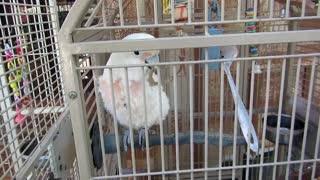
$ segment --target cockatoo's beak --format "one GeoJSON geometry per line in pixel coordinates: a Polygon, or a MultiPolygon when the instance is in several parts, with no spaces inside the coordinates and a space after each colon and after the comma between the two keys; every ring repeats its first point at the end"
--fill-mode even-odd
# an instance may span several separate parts
{"type": "MultiPolygon", "coordinates": [[[[155,50],[153,51],[145,51],[143,55],[141,60],[145,62],[144,63],[148,64],[151,63],[159,63],[159,51],[155,50]]],[[[148,68],[151,69],[151,67],[148,68]]]]}
{"type": "Polygon", "coordinates": [[[145,63],[159,63],[159,55],[157,54],[154,55],[145,60],[145,63]]]}
{"type": "MultiPolygon", "coordinates": [[[[145,53],[144,51],[143,58],[144,63],[148,64],[151,63],[149,64],[155,63],[159,63],[159,51],[146,51],[145,53]]],[[[148,66],[149,69],[151,69],[151,66],[148,66]]]]}
{"type": "Polygon", "coordinates": [[[154,50],[152,51],[146,51],[144,52],[142,57],[144,61],[145,60],[146,60],[150,58],[159,54],[159,51],[154,50]]]}

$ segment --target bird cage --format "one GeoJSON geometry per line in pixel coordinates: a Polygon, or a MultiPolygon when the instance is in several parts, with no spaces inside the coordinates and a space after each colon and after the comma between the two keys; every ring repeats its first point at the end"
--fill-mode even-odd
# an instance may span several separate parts
{"type": "MultiPolygon", "coordinates": [[[[21,156],[15,152],[20,143],[9,138],[21,127],[13,119],[2,113],[3,123],[13,123],[7,128],[2,130],[2,136],[8,136],[2,148],[9,157],[0,167],[9,173],[5,174],[19,179],[32,172],[33,176],[42,178],[51,172],[54,177],[78,179],[237,179],[285,179],[303,178],[310,179],[319,177],[320,103],[319,88],[319,52],[318,47],[320,39],[318,1],[306,0],[273,0],[269,1],[257,0],[174,0],[78,0],[73,4],[56,38],[57,29],[56,3],[52,1],[35,4],[26,0],[21,6],[35,7],[31,17],[50,16],[49,28],[34,30],[46,37],[45,31],[50,31],[55,38],[50,42],[53,52],[41,49],[48,41],[25,52],[25,63],[37,61],[30,69],[43,65],[48,68],[55,68],[55,72],[44,69],[36,74],[30,73],[28,81],[38,81],[30,88],[30,92],[45,92],[39,102],[48,97],[50,104],[46,103],[32,108],[53,107],[49,112],[37,114],[29,109],[32,119],[45,117],[48,113],[50,125],[44,124],[40,120],[32,121],[30,130],[25,131],[36,133],[35,128],[46,128],[42,140],[32,133],[32,139],[37,139],[39,151],[33,150],[35,155],[23,160],[17,169],[10,167],[15,158],[21,156]],[[157,70],[156,76],[157,82],[151,86],[159,90],[152,99],[144,93],[150,82],[142,80],[144,85],[139,112],[143,112],[143,119],[148,123],[147,101],[162,101],[161,92],[168,97],[170,107],[163,121],[156,125],[149,127],[145,126],[145,141],[141,144],[137,133],[129,123],[129,139],[127,144],[123,141],[128,127],[120,124],[116,115],[119,110],[114,106],[109,110],[105,109],[107,103],[115,104],[117,89],[111,86],[112,103],[105,101],[101,91],[100,77],[107,72],[122,70],[124,79],[125,106],[130,115],[129,122],[137,112],[131,110],[130,101],[136,100],[129,88],[130,76],[134,68],[148,68],[157,70]],[[159,62],[138,64],[122,63],[106,65],[115,53],[130,53],[159,50],[159,62]],[[135,33],[146,33],[155,37],[150,39],[123,39],[135,33]],[[28,56],[38,49],[43,51],[48,57],[35,60],[28,56]],[[49,77],[54,76],[60,81],[56,84],[49,77]],[[46,86],[37,86],[45,79],[46,86]],[[64,139],[68,137],[68,145],[63,145],[64,139]],[[46,54],[53,54],[54,62],[50,63],[52,57],[46,54]],[[37,167],[35,163],[46,163],[37,167]],[[18,143],[11,146],[5,143],[18,143]],[[50,161],[41,161],[43,157],[50,161]]],[[[1,99],[1,111],[8,111],[15,107],[12,91],[8,86],[8,93],[3,89],[1,99]]],[[[20,6],[20,0],[0,3],[4,7],[9,6],[13,9],[20,6]]],[[[7,86],[11,83],[6,81],[8,69],[4,69],[1,83],[7,86]]],[[[6,32],[10,26],[1,24],[2,33],[6,32]]],[[[26,25],[31,28],[37,25],[29,20],[26,25]]],[[[15,38],[20,36],[10,34],[2,37],[15,38]]],[[[0,18],[13,16],[2,13],[0,18]]],[[[33,93],[30,98],[35,99],[38,93],[33,93]]],[[[39,44],[41,40],[29,39],[39,44]]],[[[107,82],[114,82],[111,75],[107,82]]],[[[15,25],[20,22],[18,13],[17,18],[15,25]]],[[[12,50],[16,47],[9,43],[12,50]]],[[[159,111],[164,110],[160,104],[159,111]]]]}

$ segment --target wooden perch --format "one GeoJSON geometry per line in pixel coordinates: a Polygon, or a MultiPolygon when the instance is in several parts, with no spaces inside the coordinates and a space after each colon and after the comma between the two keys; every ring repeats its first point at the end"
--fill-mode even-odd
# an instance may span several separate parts
{"type": "MultiPolygon", "coordinates": [[[[112,154],[117,152],[115,136],[114,134],[105,134],[104,137],[105,153],[108,154],[112,154]]],[[[193,139],[194,144],[205,144],[205,132],[195,131],[193,136],[194,140],[193,139]]],[[[219,146],[219,140],[220,136],[219,133],[209,133],[208,136],[208,144],[211,145],[215,145],[219,146]]],[[[161,144],[161,140],[159,135],[149,135],[149,147],[158,146],[161,144]]],[[[188,133],[179,133],[179,145],[184,144],[190,144],[190,134],[188,133]]],[[[233,146],[233,135],[223,134],[223,146],[225,147],[229,146],[233,146]]],[[[175,143],[175,134],[171,134],[167,135],[164,135],[164,145],[174,145],[175,143]]],[[[243,136],[237,136],[236,142],[237,146],[242,145],[246,145],[246,142],[243,136]]],[[[139,145],[139,142],[138,135],[134,135],[134,143],[135,149],[139,149],[143,148],[139,145]]],[[[123,143],[122,138],[123,140],[123,135],[119,135],[120,151],[124,151],[123,143]]],[[[130,144],[128,144],[128,147],[130,147],[130,144]]]]}

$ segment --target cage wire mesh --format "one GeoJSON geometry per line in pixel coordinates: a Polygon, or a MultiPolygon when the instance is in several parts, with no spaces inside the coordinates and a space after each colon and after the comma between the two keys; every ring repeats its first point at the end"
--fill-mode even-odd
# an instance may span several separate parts
{"type": "MultiPolygon", "coordinates": [[[[0,145],[1,162],[0,169],[0,179],[12,179],[25,170],[38,149],[45,149],[49,146],[41,146],[44,140],[53,135],[53,129],[57,128],[57,122],[61,114],[65,109],[64,89],[62,83],[60,66],[61,65],[57,38],[58,28],[58,22],[55,1],[5,0],[0,2],[0,40],[1,46],[0,77],[1,79],[0,92],[0,124],[1,128],[0,145]]],[[[51,160],[52,156],[48,154],[48,149],[39,158],[35,160],[35,166],[30,168],[22,178],[26,178],[31,173],[34,178],[39,179],[47,179],[53,173],[51,160]]]]}

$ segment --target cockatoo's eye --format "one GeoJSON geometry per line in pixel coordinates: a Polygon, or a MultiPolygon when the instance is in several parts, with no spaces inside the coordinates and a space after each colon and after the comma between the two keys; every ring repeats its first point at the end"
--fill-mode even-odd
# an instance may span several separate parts
{"type": "Polygon", "coordinates": [[[139,55],[141,53],[138,51],[134,51],[135,56],[136,55],[139,55]]]}

